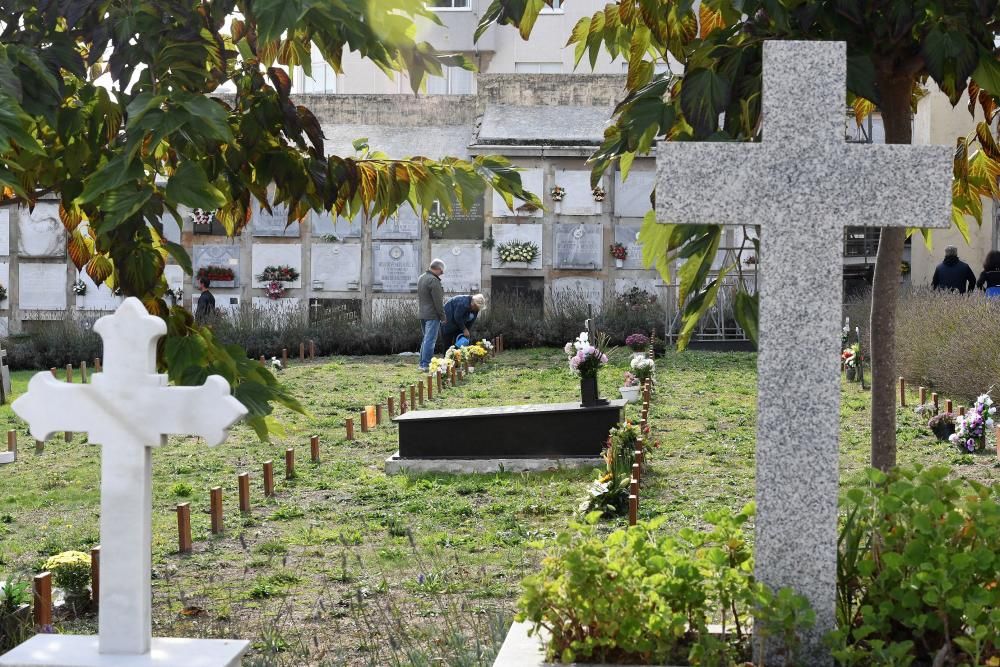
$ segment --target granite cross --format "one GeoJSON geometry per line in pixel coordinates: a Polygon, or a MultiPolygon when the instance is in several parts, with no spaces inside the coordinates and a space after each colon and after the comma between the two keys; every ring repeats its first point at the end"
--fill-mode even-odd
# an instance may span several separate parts
{"type": "Polygon", "coordinates": [[[230,427],[244,416],[247,408],[230,395],[229,383],[219,375],[209,376],[201,387],[167,387],[167,376],[156,373],[156,341],[167,332],[164,320],[150,315],[138,299],[129,297],[114,314],[102,317],[93,325],[104,341],[104,372],[93,374],[91,384],[69,384],[56,380],[49,371],[37,373],[30,381],[27,393],[14,401],[13,410],[30,425],[32,436],[41,441],[60,431],[87,432],[91,443],[102,444],[100,533],[101,539],[99,641],[100,653],[138,655],[150,652],[151,636],[151,448],[165,443],[167,434],[199,435],[211,446],[225,441],[230,427]]]}
{"type": "MultiPolygon", "coordinates": [[[[664,223],[761,225],[761,245],[756,468],[756,575],[772,588],[790,587],[808,598],[817,615],[816,626],[803,637],[801,664],[830,664],[832,660],[821,637],[834,627],[837,532],[839,411],[840,392],[838,359],[842,292],[844,227],[851,226],[949,227],[950,223],[952,150],[949,146],[860,145],[846,143],[846,45],[840,42],[765,42],[763,53],[762,143],[662,142],[659,147],[656,198],[657,219],[664,223]]],[[[771,665],[780,648],[769,644],[765,649],[771,665]]]]}

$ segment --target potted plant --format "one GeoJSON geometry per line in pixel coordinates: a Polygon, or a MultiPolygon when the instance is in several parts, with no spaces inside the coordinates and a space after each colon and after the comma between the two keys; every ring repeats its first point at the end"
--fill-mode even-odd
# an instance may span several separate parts
{"type": "Polygon", "coordinates": [[[28,581],[22,581],[16,582],[9,576],[0,589],[0,651],[12,647],[21,641],[23,633],[30,627],[31,619],[31,607],[32,593],[28,581]]]}
{"type": "Polygon", "coordinates": [[[610,254],[615,259],[616,267],[619,268],[623,268],[625,259],[627,259],[628,253],[627,249],[624,244],[617,242],[610,245],[610,254]]]}
{"type": "Polygon", "coordinates": [[[983,394],[978,397],[974,406],[962,416],[958,416],[955,422],[955,432],[949,436],[950,442],[958,447],[960,451],[970,453],[983,451],[986,446],[986,431],[994,427],[994,416],[996,409],[989,394],[983,394]]]}
{"type": "Polygon", "coordinates": [[[44,569],[52,573],[56,585],[64,591],[66,606],[77,613],[86,610],[90,602],[90,593],[87,586],[90,582],[91,559],[89,554],[77,551],[66,551],[55,555],[46,560],[44,564],[44,569]]]}
{"type": "Polygon", "coordinates": [[[928,427],[935,435],[939,441],[948,441],[955,432],[956,428],[956,415],[950,412],[946,412],[941,414],[934,416],[928,421],[928,427]]]}
{"type": "Polygon", "coordinates": [[[641,387],[640,383],[635,374],[627,371],[624,375],[624,385],[620,389],[621,396],[629,403],[634,403],[638,401],[641,387]]]}
{"type": "Polygon", "coordinates": [[[637,332],[630,335],[626,338],[625,343],[633,352],[644,352],[650,342],[648,336],[642,333],[637,332]]]}
{"type": "Polygon", "coordinates": [[[600,368],[608,363],[608,356],[601,350],[603,341],[598,340],[596,346],[590,343],[588,332],[581,332],[576,340],[565,345],[564,351],[567,355],[570,369],[580,377],[582,402],[581,407],[591,407],[608,404],[608,400],[599,398],[599,392],[597,380],[600,368]]]}

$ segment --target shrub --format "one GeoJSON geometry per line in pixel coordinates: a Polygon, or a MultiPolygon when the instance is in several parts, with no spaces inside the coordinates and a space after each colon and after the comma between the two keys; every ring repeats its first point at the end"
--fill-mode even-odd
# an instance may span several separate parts
{"type": "Polygon", "coordinates": [[[77,365],[82,361],[101,356],[101,342],[99,336],[92,331],[92,319],[68,319],[32,323],[34,330],[28,333],[11,336],[6,342],[8,353],[8,363],[12,369],[23,369],[62,368],[69,364],[77,365]]]}
{"type": "MultiPolygon", "coordinates": [[[[897,308],[897,326],[895,343],[898,373],[913,384],[926,386],[943,395],[971,402],[985,388],[993,386],[1000,375],[1000,357],[997,353],[996,331],[1000,331],[1000,302],[986,298],[982,292],[964,295],[921,288],[902,291],[897,308]]],[[[870,293],[847,303],[844,310],[852,322],[867,323],[870,316],[870,293]]],[[[868,327],[862,326],[862,349],[870,349],[868,327]]]]}
{"type": "Polygon", "coordinates": [[[841,530],[838,566],[838,629],[834,634],[836,658],[846,665],[895,664],[982,664],[1000,651],[996,630],[1000,625],[1000,559],[995,546],[1000,543],[1000,487],[989,488],[972,481],[949,479],[950,470],[944,467],[897,469],[888,475],[873,470],[868,473],[870,483],[847,491],[845,502],[846,517],[841,530]]]}
{"type": "MultiPolygon", "coordinates": [[[[597,512],[588,516],[586,524],[571,524],[571,532],[560,535],[551,553],[544,559],[539,573],[525,578],[517,619],[530,622],[535,632],[543,628],[550,634],[547,657],[565,662],[721,665],[750,659],[749,621],[751,608],[757,609],[758,619],[773,633],[778,633],[794,652],[795,630],[812,624],[814,616],[805,599],[784,590],[777,595],[752,578],[752,555],[742,528],[752,515],[752,504],[736,515],[726,511],[710,513],[705,519],[713,528],[706,533],[683,528],[675,537],[661,533],[662,518],[601,537],[596,530],[597,512]],[[721,635],[708,634],[708,622],[722,622],[721,635]]],[[[794,656],[789,656],[788,664],[795,664],[794,656]]]]}
{"type": "Polygon", "coordinates": [[[85,594],[90,581],[91,558],[88,554],[77,551],[65,551],[50,557],[44,562],[44,569],[51,572],[56,584],[68,594],[72,596],[85,594]]]}

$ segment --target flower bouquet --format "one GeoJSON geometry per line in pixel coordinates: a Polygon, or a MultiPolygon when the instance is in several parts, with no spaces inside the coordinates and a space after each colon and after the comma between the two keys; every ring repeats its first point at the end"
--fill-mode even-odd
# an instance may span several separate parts
{"type": "Polygon", "coordinates": [[[75,295],[81,296],[85,295],[87,291],[87,286],[85,282],[81,279],[77,279],[73,284],[71,289],[75,295]]]}
{"type": "Polygon", "coordinates": [[[281,281],[274,280],[267,283],[264,287],[266,297],[270,299],[277,299],[283,296],[285,291],[285,287],[281,281]]]}
{"type": "Polygon", "coordinates": [[[996,409],[989,394],[983,394],[978,397],[974,406],[964,415],[957,417],[955,424],[955,431],[949,438],[950,442],[958,447],[960,451],[969,453],[983,451],[986,446],[986,437],[987,429],[993,428],[996,409]]]}
{"type": "Polygon", "coordinates": [[[529,241],[522,241],[514,240],[500,244],[497,248],[497,252],[501,263],[505,263],[521,262],[529,264],[539,257],[540,253],[538,245],[529,241]]]}
{"type": "Polygon", "coordinates": [[[296,281],[300,275],[296,269],[286,265],[278,266],[267,266],[258,277],[258,281],[265,282],[275,281],[286,282],[296,281]]]}
{"type": "Polygon", "coordinates": [[[432,234],[432,238],[439,238],[444,230],[450,225],[451,221],[449,218],[442,213],[436,211],[429,214],[427,220],[427,224],[432,234]]]}
{"type": "Polygon", "coordinates": [[[633,352],[644,352],[649,344],[649,337],[642,333],[633,333],[626,338],[625,343],[633,352]]]}
{"type": "Polygon", "coordinates": [[[631,469],[634,462],[634,454],[640,433],[638,427],[626,421],[610,430],[606,445],[601,454],[607,468],[588,488],[588,496],[579,506],[579,511],[584,514],[594,511],[601,511],[604,517],[620,516],[627,512],[631,469]]]}
{"type": "Polygon", "coordinates": [[[606,191],[602,186],[598,185],[592,189],[592,195],[595,202],[603,202],[606,197],[606,191]]]}
{"type": "Polygon", "coordinates": [[[617,268],[622,268],[626,259],[627,259],[628,253],[626,246],[624,244],[616,242],[610,245],[610,254],[615,260],[617,268]]]}
{"type": "Polygon", "coordinates": [[[589,407],[607,404],[607,400],[599,398],[597,379],[600,368],[608,363],[608,357],[602,350],[604,341],[598,341],[596,346],[590,343],[588,332],[581,332],[576,340],[565,345],[564,350],[567,356],[570,369],[581,378],[582,407],[589,407]]]}
{"type": "Polygon", "coordinates": [[[640,385],[643,385],[647,379],[652,379],[655,371],[655,362],[644,355],[640,354],[634,354],[630,362],[630,367],[637,379],[640,385]]]}
{"type": "Polygon", "coordinates": [[[196,274],[196,279],[200,279],[204,278],[214,283],[219,282],[231,282],[235,280],[235,276],[234,272],[230,267],[209,265],[199,268],[196,274]]]}
{"type": "Polygon", "coordinates": [[[566,190],[564,187],[556,185],[550,189],[550,195],[553,202],[560,202],[564,200],[566,194],[566,190]]]}
{"type": "Polygon", "coordinates": [[[845,369],[846,377],[848,381],[854,381],[857,373],[857,367],[860,351],[860,346],[856,343],[843,350],[841,355],[842,363],[845,369]]]}

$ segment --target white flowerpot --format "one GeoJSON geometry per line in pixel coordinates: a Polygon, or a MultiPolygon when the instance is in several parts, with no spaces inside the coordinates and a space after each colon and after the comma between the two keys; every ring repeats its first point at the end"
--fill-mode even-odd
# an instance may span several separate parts
{"type": "Polygon", "coordinates": [[[615,259],[615,262],[616,268],[622,269],[624,265],[624,261],[620,259],[615,259]]]}
{"type": "Polygon", "coordinates": [[[622,398],[626,400],[629,403],[634,403],[638,401],[641,388],[641,386],[634,386],[630,387],[620,387],[620,391],[622,398]]]}

